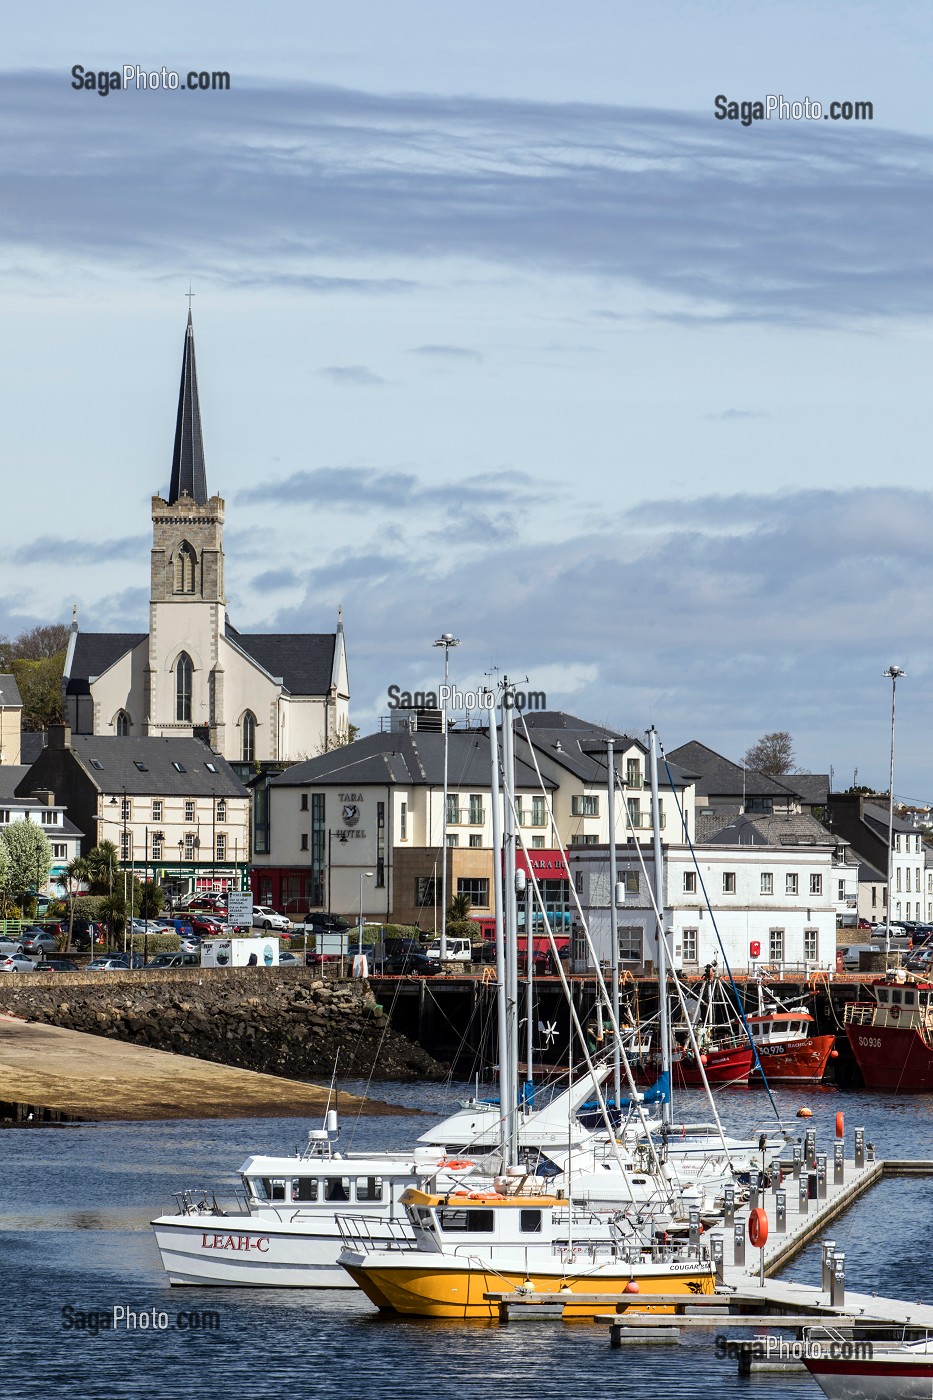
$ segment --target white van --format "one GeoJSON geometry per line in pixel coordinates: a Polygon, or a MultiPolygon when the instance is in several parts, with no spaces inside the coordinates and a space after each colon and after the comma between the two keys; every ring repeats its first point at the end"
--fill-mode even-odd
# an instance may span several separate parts
{"type": "MultiPolygon", "coordinates": [[[[446,961],[471,962],[471,940],[463,938],[446,938],[446,961]]],[[[421,950],[430,958],[441,958],[441,942],[438,938],[433,940],[421,950]]]]}

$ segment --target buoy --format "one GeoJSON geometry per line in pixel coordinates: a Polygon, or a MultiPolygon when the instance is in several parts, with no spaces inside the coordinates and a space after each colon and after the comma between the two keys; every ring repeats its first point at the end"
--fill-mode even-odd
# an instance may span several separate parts
{"type": "Polygon", "coordinates": [[[625,1288],[625,1293],[630,1294],[636,1294],[640,1292],[639,1286],[636,1280],[630,1279],[625,1288]]]}
{"type": "Polygon", "coordinates": [[[839,1057],[839,1052],[835,1048],[831,1050],[829,1058],[831,1059],[835,1059],[839,1057]]]}
{"type": "Polygon", "coordinates": [[[768,1237],[768,1218],[766,1210],[760,1206],[750,1212],[748,1219],[748,1236],[750,1244],[756,1248],[763,1249],[768,1237]]]}
{"type": "Polygon", "coordinates": [[[801,1107],[795,1115],[799,1118],[811,1118],[813,1115],[812,1110],[806,1107],[801,1107]]]}
{"type": "Polygon", "coordinates": [[[835,1115],[835,1136],[839,1139],[844,1138],[845,1134],[844,1123],[844,1113],[840,1111],[835,1115]]]}
{"type": "Polygon", "coordinates": [[[700,1063],[705,1066],[706,1066],[708,1062],[708,1058],[706,1054],[700,1054],[700,1063]]]}

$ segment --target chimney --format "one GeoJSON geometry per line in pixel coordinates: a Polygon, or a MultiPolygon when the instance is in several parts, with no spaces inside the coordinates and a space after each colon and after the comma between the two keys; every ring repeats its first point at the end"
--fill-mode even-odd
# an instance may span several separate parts
{"type": "Polygon", "coordinates": [[[68,750],[72,749],[70,725],[65,724],[49,725],[48,736],[48,749],[53,750],[68,750]]]}
{"type": "Polygon", "coordinates": [[[40,805],[51,808],[55,805],[55,795],[53,791],[45,788],[34,789],[31,795],[40,805]]]}

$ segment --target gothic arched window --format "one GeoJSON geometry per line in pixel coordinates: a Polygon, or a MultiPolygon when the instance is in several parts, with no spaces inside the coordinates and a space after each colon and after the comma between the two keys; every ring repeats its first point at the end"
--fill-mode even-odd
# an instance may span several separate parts
{"type": "Polygon", "coordinates": [[[130,735],[131,723],[130,717],[125,710],[120,710],[117,715],[115,727],[117,736],[122,737],[126,737],[130,735]]]}
{"type": "Polygon", "coordinates": [[[175,555],[174,568],[174,592],[179,593],[194,593],[195,589],[194,581],[196,557],[193,549],[187,542],[183,542],[175,555]]]}
{"type": "Polygon", "coordinates": [[[251,711],[246,711],[242,720],[242,762],[251,762],[255,760],[256,719],[251,711]]]}
{"type": "Polygon", "coordinates": [[[192,714],[192,666],[191,659],[185,652],[179,656],[175,669],[176,691],[176,720],[180,722],[191,722],[192,714]]]}

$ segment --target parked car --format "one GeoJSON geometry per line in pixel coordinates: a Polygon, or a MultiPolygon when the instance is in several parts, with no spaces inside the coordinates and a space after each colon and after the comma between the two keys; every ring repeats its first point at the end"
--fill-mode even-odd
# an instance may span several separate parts
{"type": "Polygon", "coordinates": [[[21,952],[16,952],[0,959],[0,971],[9,972],[32,972],[35,966],[34,961],[21,952]]]}
{"type": "Polygon", "coordinates": [[[108,956],[95,959],[88,963],[87,970],[119,970],[126,971],[132,969],[138,969],[144,967],[142,955],[132,954],[132,961],[129,954],[114,954],[108,956]]]}
{"type": "Polygon", "coordinates": [[[55,934],[41,930],[28,931],[26,936],[21,938],[21,948],[23,952],[31,954],[40,953],[44,951],[58,951],[59,945],[59,939],[55,934]]]}
{"type": "Polygon", "coordinates": [[[92,944],[104,946],[106,935],[103,924],[85,919],[75,919],[72,928],[72,946],[79,951],[87,951],[91,949],[92,944]]]}
{"type": "Polygon", "coordinates": [[[419,952],[391,956],[385,960],[382,966],[382,972],[387,975],[399,975],[428,976],[437,974],[441,972],[441,964],[438,958],[429,956],[419,952]]]}
{"type": "Polygon", "coordinates": [[[863,951],[875,953],[883,952],[885,947],[876,943],[869,944],[855,944],[840,948],[838,951],[841,955],[842,967],[847,970],[858,970],[860,966],[860,956],[863,951]]]}
{"type": "Polygon", "coordinates": [[[155,955],[146,965],[146,969],[159,970],[187,966],[198,966],[200,962],[198,954],[179,950],[178,952],[163,952],[155,955]]]}
{"type": "Polygon", "coordinates": [[[353,922],[342,916],[312,911],[305,916],[304,925],[308,932],[339,932],[344,931],[354,926],[353,922]]]}
{"type": "Polygon", "coordinates": [[[253,905],[253,927],[258,927],[263,929],[280,931],[286,935],[290,935],[291,925],[287,917],[278,913],[269,906],[253,905]]]}
{"type": "Polygon", "coordinates": [[[0,956],[8,956],[22,951],[20,940],[3,936],[0,936],[0,956]]]}
{"type": "Polygon", "coordinates": [[[187,953],[197,954],[199,962],[201,939],[197,934],[191,933],[182,937],[180,943],[180,952],[187,953]]]}
{"type": "Polygon", "coordinates": [[[288,965],[299,965],[301,961],[299,957],[289,951],[280,951],[279,956],[279,966],[288,965]]]}
{"type": "Polygon", "coordinates": [[[933,967],[933,946],[926,946],[916,951],[912,952],[904,964],[908,971],[928,973],[933,967]]]}
{"type": "Polygon", "coordinates": [[[61,957],[54,957],[50,958],[40,958],[34,965],[34,971],[51,972],[70,972],[79,970],[78,965],[69,959],[61,957]]]}
{"type": "Polygon", "coordinates": [[[212,917],[192,914],[189,921],[191,932],[201,938],[206,937],[210,938],[223,936],[226,932],[225,926],[217,919],[212,917]]]}

